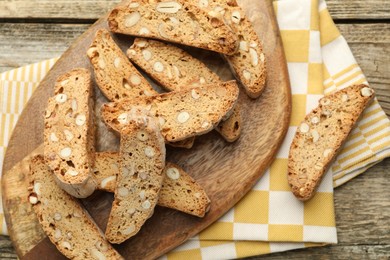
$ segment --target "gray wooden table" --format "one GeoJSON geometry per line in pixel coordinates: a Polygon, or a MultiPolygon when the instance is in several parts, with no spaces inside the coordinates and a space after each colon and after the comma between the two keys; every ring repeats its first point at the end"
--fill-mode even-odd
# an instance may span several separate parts
{"type": "MultiPolygon", "coordinates": [[[[119,1],[98,0],[94,1],[76,0],[0,0],[0,73],[12,69],[28,64],[59,56],[83,32],[99,17],[119,1]]],[[[336,189],[335,195],[336,218],[339,244],[330,246],[293,251],[252,258],[253,259],[318,259],[390,259],[390,159],[386,159],[369,170],[346,184],[336,189]]],[[[328,7],[338,27],[348,42],[357,60],[372,86],[376,91],[380,103],[389,117],[390,115],[390,0],[327,0],[328,7]]],[[[16,259],[16,255],[11,242],[7,236],[0,236],[0,259],[16,259]]]]}

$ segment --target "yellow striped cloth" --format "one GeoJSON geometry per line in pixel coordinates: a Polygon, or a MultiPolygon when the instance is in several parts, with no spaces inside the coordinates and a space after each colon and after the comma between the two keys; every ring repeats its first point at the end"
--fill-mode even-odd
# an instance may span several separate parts
{"type": "MultiPolygon", "coordinates": [[[[333,187],[339,186],[390,155],[390,122],[376,100],[365,112],[357,127],[353,132],[341,153],[325,177],[315,197],[307,203],[298,202],[291,194],[286,179],[287,156],[289,147],[297,125],[312,108],[316,106],[318,100],[321,96],[354,83],[361,83],[366,81],[347,44],[335,26],[326,8],[325,2],[321,0],[282,0],[273,2],[285,49],[293,95],[293,111],[288,133],[275,161],[262,178],[248,194],[232,209],[218,221],[195,237],[166,255],[161,259],[226,259],[270,253],[337,242],[334,214],[333,195],[333,187]]],[[[0,74],[0,111],[1,115],[0,144],[0,161],[1,165],[10,134],[25,104],[43,77],[56,60],[52,59],[0,74]]],[[[4,220],[1,233],[7,234],[4,220]]],[[[0,217],[3,219],[1,207],[0,217]]]]}

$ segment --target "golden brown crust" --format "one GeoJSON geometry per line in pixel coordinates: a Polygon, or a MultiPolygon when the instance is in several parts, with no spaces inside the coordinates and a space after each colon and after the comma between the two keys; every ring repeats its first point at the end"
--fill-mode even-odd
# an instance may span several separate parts
{"type": "Polygon", "coordinates": [[[288,181],[295,196],[299,199],[304,201],[310,199],[315,193],[315,191],[324,175],[342,147],[349,134],[358,120],[363,111],[374,97],[374,91],[366,85],[354,85],[322,98],[319,102],[319,106],[309,113],[298,127],[290,148],[288,163],[288,181]]]}
{"type": "MultiPolygon", "coordinates": [[[[210,201],[206,193],[198,183],[179,166],[169,162],[167,162],[163,172],[166,175],[163,181],[157,205],[166,207],[200,217],[203,217],[209,208],[210,201]],[[179,174],[177,174],[175,170],[169,168],[174,168],[178,170],[179,174]]],[[[96,153],[95,174],[99,184],[98,189],[107,191],[108,192],[114,192],[116,181],[116,175],[119,171],[120,159],[118,152],[99,152],[101,153],[96,153]]]]}
{"type": "Polygon", "coordinates": [[[138,0],[129,2],[112,10],[108,18],[109,29],[114,32],[150,38],[159,39],[227,54],[234,54],[237,50],[237,36],[220,19],[210,16],[205,12],[194,5],[189,4],[184,0],[179,0],[167,1],[157,0],[152,3],[146,0],[138,0]]]}
{"type": "Polygon", "coordinates": [[[233,142],[237,140],[240,137],[241,133],[242,120],[241,115],[241,110],[239,104],[237,104],[234,108],[232,113],[230,117],[226,120],[219,123],[217,127],[215,129],[222,135],[225,140],[229,142],[233,142]]]}
{"type": "Polygon", "coordinates": [[[221,120],[225,120],[235,105],[238,97],[238,88],[235,80],[227,82],[180,91],[167,93],[135,100],[123,100],[120,102],[116,102],[103,105],[101,110],[102,118],[108,126],[116,131],[120,131],[121,127],[126,123],[128,117],[134,107],[141,106],[149,111],[151,115],[159,119],[162,133],[166,141],[171,142],[179,141],[194,136],[204,134],[212,130],[221,120]]]}
{"type": "Polygon", "coordinates": [[[56,82],[54,96],[49,99],[45,117],[44,140],[44,149],[45,161],[53,171],[58,180],[58,184],[70,194],[81,199],[88,196],[96,189],[96,183],[93,177],[94,148],[95,142],[94,127],[93,93],[89,71],[85,69],[75,69],[57,78],[56,82]]]}
{"type": "Polygon", "coordinates": [[[266,67],[266,58],[263,51],[262,42],[256,32],[252,24],[246,16],[244,11],[239,7],[235,1],[217,0],[200,1],[196,0],[190,0],[189,3],[196,5],[207,12],[211,16],[222,19],[238,37],[239,47],[238,52],[232,55],[224,55],[236,77],[243,85],[248,96],[252,98],[258,98],[262,93],[265,87],[267,74],[266,67]]]}
{"type": "Polygon", "coordinates": [[[120,158],[119,171],[117,178],[114,200],[109,217],[105,234],[108,241],[112,243],[121,243],[138,233],[144,223],[153,213],[158,200],[159,195],[164,176],[162,172],[165,165],[165,144],[157,122],[142,111],[138,111],[133,114],[128,123],[121,131],[120,158]]]}
{"type": "Polygon", "coordinates": [[[108,31],[104,29],[100,29],[96,33],[95,37],[87,52],[87,54],[93,67],[95,74],[95,78],[98,85],[103,94],[111,101],[117,101],[124,98],[135,98],[146,95],[149,96],[157,93],[148,82],[128,60],[126,56],[116,44],[108,31]]]}
{"type": "Polygon", "coordinates": [[[136,38],[132,46],[126,52],[130,60],[135,63],[163,87],[169,91],[178,91],[199,86],[202,85],[214,83],[220,83],[222,80],[203,63],[189,54],[189,53],[171,44],[149,39],[136,38]],[[160,65],[161,70],[157,70],[156,65],[160,65]]]}

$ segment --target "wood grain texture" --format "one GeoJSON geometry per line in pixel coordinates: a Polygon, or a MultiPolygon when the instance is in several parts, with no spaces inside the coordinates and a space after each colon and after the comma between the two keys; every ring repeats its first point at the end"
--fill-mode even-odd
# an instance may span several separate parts
{"type": "Polygon", "coordinates": [[[7,18],[23,18],[27,19],[36,18],[59,18],[66,19],[70,18],[83,19],[97,19],[121,1],[122,0],[103,0],[87,1],[83,0],[79,1],[71,0],[61,0],[57,1],[45,0],[4,0],[0,2],[0,17],[7,18]]]}
{"type": "MultiPolygon", "coordinates": [[[[48,0],[4,0],[0,2],[0,17],[7,19],[23,18],[24,19],[48,19],[46,18],[55,19],[98,19],[104,13],[116,4],[121,0],[105,0],[87,1],[65,0],[58,0],[54,1],[48,0]]],[[[386,0],[350,0],[346,1],[338,0],[328,0],[327,3],[330,10],[331,14],[334,19],[390,19],[390,1],[386,0]]]]}
{"type": "Polygon", "coordinates": [[[338,0],[327,0],[326,2],[331,14],[334,19],[364,19],[371,20],[390,19],[390,1],[386,0],[350,0],[346,1],[338,0]]]}
{"type": "MultiPolygon", "coordinates": [[[[239,102],[244,115],[243,131],[240,139],[232,144],[225,143],[215,132],[199,137],[192,150],[169,149],[167,159],[177,163],[193,176],[206,191],[211,200],[211,209],[203,219],[159,207],[136,236],[116,247],[128,259],[151,259],[163,254],[193,236],[216,220],[242,198],[261,176],[272,161],[287,131],[291,108],[291,98],[286,65],[271,1],[259,1],[255,3],[249,0],[241,0],[242,5],[258,29],[257,33],[264,39],[264,50],[268,63],[268,82],[265,90],[260,99],[251,99],[244,94],[240,95],[239,102]],[[278,104],[277,108],[272,104],[278,104]]],[[[85,53],[91,43],[97,29],[107,26],[104,17],[77,39],[56,64],[35,92],[27,105],[14,130],[9,143],[5,158],[2,177],[3,187],[10,186],[9,180],[21,189],[26,184],[12,177],[13,172],[8,170],[19,162],[33,149],[42,143],[43,123],[43,113],[46,101],[52,93],[54,82],[57,77],[72,68],[79,67],[91,68],[85,53]],[[29,129],[29,134],[24,133],[29,129]]],[[[98,192],[82,202],[101,228],[104,229],[112,201],[112,195],[98,192]]],[[[218,55],[197,49],[196,56],[204,60],[224,79],[233,78],[228,66],[218,55]]],[[[40,259],[43,252],[51,256],[54,249],[45,238],[26,254],[19,254],[23,259],[40,259]]],[[[18,207],[6,197],[10,194],[5,191],[3,200],[7,219],[13,218],[12,229],[21,219],[12,215],[7,209],[18,207]]],[[[124,50],[131,44],[131,38],[126,36],[116,36],[117,41],[124,50]]],[[[21,241],[17,238],[24,235],[11,230],[10,233],[18,252],[21,252],[21,241]]],[[[28,204],[26,196],[20,198],[18,206],[28,204]]],[[[104,139],[105,133],[103,129],[99,139],[104,139]]]]}

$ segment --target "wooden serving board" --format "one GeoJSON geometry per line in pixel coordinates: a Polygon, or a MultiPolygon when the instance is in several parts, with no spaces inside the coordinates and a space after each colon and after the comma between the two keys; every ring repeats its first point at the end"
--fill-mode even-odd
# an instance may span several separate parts
{"type": "MultiPolygon", "coordinates": [[[[167,159],[180,165],[202,185],[211,199],[211,209],[203,219],[165,208],[157,207],[154,214],[136,236],[116,247],[126,259],[145,259],[156,258],[181,244],[214,222],[238,202],[260,178],[272,161],[287,132],[291,109],[291,97],[288,76],[284,54],[271,0],[240,0],[239,3],[246,12],[264,43],[264,51],[266,56],[268,76],[266,89],[261,98],[253,100],[241,93],[239,100],[241,104],[243,121],[242,134],[239,140],[233,143],[226,143],[215,131],[197,138],[195,145],[191,150],[169,148],[167,159]]],[[[28,160],[22,160],[33,151],[40,152],[43,141],[43,116],[47,99],[52,95],[55,80],[60,75],[76,67],[84,67],[93,71],[85,54],[97,29],[107,27],[105,15],[73,43],[44,79],[28,103],[16,126],[8,146],[3,169],[2,185],[3,205],[9,232],[19,257],[23,259],[60,259],[64,258],[43,233],[27,199],[27,186],[25,180],[25,173],[28,169],[28,160]]],[[[104,230],[112,201],[112,195],[104,192],[95,192],[92,196],[82,202],[100,227],[104,230]]],[[[206,63],[225,80],[233,78],[228,66],[217,54],[201,50],[187,49],[206,63]]],[[[118,138],[107,130],[102,123],[98,123],[98,141],[97,150],[114,150],[118,148],[118,138]]],[[[116,35],[115,39],[124,51],[132,42],[132,37],[116,35]]],[[[102,103],[107,101],[94,84],[97,93],[96,112],[102,103]]]]}

